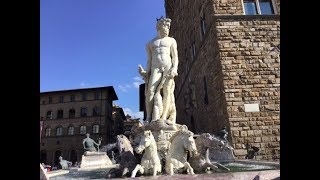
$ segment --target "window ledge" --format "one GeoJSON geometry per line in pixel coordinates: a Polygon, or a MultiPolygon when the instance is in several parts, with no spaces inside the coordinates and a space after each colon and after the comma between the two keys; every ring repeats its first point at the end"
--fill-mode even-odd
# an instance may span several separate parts
{"type": "Polygon", "coordinates": [[[227,19],[238,20],[242,19],[244,20],[248,20],[255,19],[253,20],[260,19],[267,19],[276,20],[280,20],[280,15],[278,14],[274,14],[272,15],[214,15],[214,18],[217,19],[227,19]]]}

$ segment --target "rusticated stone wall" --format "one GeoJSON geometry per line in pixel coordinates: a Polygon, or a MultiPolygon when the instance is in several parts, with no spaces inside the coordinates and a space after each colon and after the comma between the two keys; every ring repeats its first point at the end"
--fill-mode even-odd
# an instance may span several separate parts
{"type": "Polygon", "coordinates": [[[242,15],[243,13],[243,11],[242,0],[212,0],[214,8],[214,12],[212,12],[216,15],[227,15],[225,14],[234,15],[242,15]]]}
{"type": "MultiPolygon", "coordinates": [[[[175,92],[177,111],[177,123],[185,124],[196,133],[206,132],[213,133],[226,126],[229,133],[229,139],[235,149],[236,158],[244,158],[247,152],[245,147],[246,143],[260,148],[256,159],[280,159],[280,108],[280,57],[279,53],[280,41],[280,21],[279,15],[259,15],[253,16],[243,15],[242,0],[211,0],[189,1],[180,0],[174,1],[166,0],[165,4],[167,16],[172,19],[170,35],[177,40],[179,56],[179,66],[175,92]],[[245,112],[244,104],[257,104],[260,112],[245,112]],[[205,34],[200,36],[202,16],[205,20],[205,34]],[[193,42],[195,49],[195,57],[191,54],[193,42]]],[[[276,12],[280,14],[280,1],[276,1],[276,12]]]]}
{"type": "Polygon", "coordinates": [[[247,143],[260,148],[257,159],[279,159],[280,127],[280,55],[273,49],[280,44],[280,25],[279,16],[267,16],[258,18],[256,17],[243,16],[237,17],[232,18],[228,17],[217,19],[216,28],[220,52],[220,56],[224,78],[225,97],[226,99],[233,144],[235,148],[235,155],[243,158],[247,152],[244,145],[247,143]],[[260,112],[245,112],[244,104],[253,104],[255,103],[259,105],[260,112]]]}
{"type": "Polygon", "coordinates": [[[213,11],[213,5],[211,1],[203,0],[197,1],[174,1],[170,1],[171,5],[166,5],[178,8],[172,15],[166,15],[172,19],[170,35],[175,38],[178,44],[179,61],[178,74],[176,78],[176,83],[175,94],[178,114],[177,119],[178,123],[186,124],[192,131],[197,133],[206,132],[214,132],[220,129],[224,126],[229,126],[225,99],[223,92],[223,75],[220,61],[218,57],[219,53],[216,34],[214,30],[212,13],[213,11]],[[200,25],[201,17],[205,18],[205,26],[206,32],[202,38],[200,36],[200,25]],[[195,56],[192,58],[192,43],[195,43],[195,56]]]}

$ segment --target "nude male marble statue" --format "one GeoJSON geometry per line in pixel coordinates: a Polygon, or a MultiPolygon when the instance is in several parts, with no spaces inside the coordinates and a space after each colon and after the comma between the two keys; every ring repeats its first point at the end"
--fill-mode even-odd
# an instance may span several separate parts
{"type": "Polygon", "coordinates": [[[146,84],[145,88],[146,112],[146,121],[148,122],[152,121],[163,120],[171,124],[175,124],[176,118],[176,109],[174,97],[174,88],[175,86],[174,77],[178,75],[177,71],[178,69],[178,59],[177,44],[175,39],[171,37],[168,37],[170,27],[171,19],[162,17],[159,19],[157,19],[157,36],[147,43],[146,47],[148,60],[146,70],[143,69],[141,65],[139,65],[139,71],[140,75],[144,78],[146,84]]]}

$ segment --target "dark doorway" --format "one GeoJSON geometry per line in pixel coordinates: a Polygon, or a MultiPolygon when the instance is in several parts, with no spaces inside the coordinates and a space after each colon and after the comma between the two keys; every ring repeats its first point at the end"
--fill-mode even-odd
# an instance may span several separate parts
{"type": "Polygon", "coordinates": [[[45,150],[42,150],[40,153],[40,163],[48,164],[47,163],[47,154],[45,150]]]}
{"type": "Polygon", "coordinates": [[[62,154],[60,150],[58,150],[55,152],[54,165],[55,166],[59,167],[59,158],[62,154]]]}
{"type": "Polygon", "coordinates": [[[77,155],[75,150],[71,150],[70,155],[70,161],[74,164],[76,161],[77,163],[77,155]]]}

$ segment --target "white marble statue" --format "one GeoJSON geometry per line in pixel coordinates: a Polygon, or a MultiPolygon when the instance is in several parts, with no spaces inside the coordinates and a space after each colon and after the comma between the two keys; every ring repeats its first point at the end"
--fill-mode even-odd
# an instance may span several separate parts
{"type": "Polygon", "coordinates": [[[171,20],[170,18],[161,18],[157,20],[157,36],[147,43],[146,47],[148,60],[146,70],[143,69],[141,65],[139,65],[139,72],[144,79],[146,84],[145,87],[145,91],[146,119],[147,122],[160,120],[164,120],[171,124],[175,124],[176,118],[176,109],[174,97],[174,90],[175,86],[174,77],[178,75],[177,71],[178,67],[178,59],[177,44],[175,39],[169,36],[168,38],[171,20]],[[161,97],[161,90],[163,95],[161,97]]]}
{"type": "Polygon", "coordinates": [[[190,157],[192,157],[197,154],[198,154],[196,146],[195,141],[193,138],[193,133],[187,129],[186,125],[182,125],[179,131],[178,131],[171,137],[170,142],[170,146],[166,157],[165,168],[167,174],[172,175],[175,173],[182,173],[186,171],[187,171],[188,174],[194,174],[194,171],[189,162],[187,162],[187,152],[189,152],[190,157]]]}
{"type": "Polygon", "coordinates": [[[144,150],[144,153],[141,160],[141,163],[136,165],[135,169],[132,172],[132,173],[131,177],[135,177],[137,172],[139,172],[142,174],[151,174],[155,176],[162,171],[162,168],[159,156],[158,155],[156,142],[152,133],[150,130],[148,130],[144,132],[144,136],[142,137],[138,147],[136,147],[135,151],[139,154],[141,154],[144,150]]]}
{"type": "Polygon", "coordinates": [[[70,165],[71,167],[72,164],[73,163],[66,160],[63,160],[63,158],[61,155],[59,158],[60,163],[59,161],[60,166],[61,164],[62,169],[68,169],[70,165]]]}

